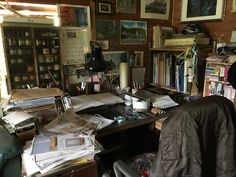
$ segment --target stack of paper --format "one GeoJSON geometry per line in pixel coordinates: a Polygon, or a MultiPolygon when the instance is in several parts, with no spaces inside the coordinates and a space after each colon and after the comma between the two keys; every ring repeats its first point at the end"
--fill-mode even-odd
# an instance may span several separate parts
{"type": "Polygon", "coordinates": [[[48,124],[46,125],[40,130],[38,130],[42,132],[61,133],[81,133],[89,135],[93,133],[94,131],[99,130],[113,123],[114,121],[115,120],[108,119],[103,117],[99,115],[81,114],[77,114],[72,110],[71,109],[66,111],[62,114],[60,118],[55,119],[48,124]]]}
{"type": "Polygon", "coordinates": [[[2,119],[8,124],[16,131],[24,131],[24,129],[27,129],[34,128],[35,124],[34,123],[35,118],[34,115],[28,114],[29,113],[14,111],[16,112],[11,112],[11,113],[3,117],[2,119]]]}
{"type": "Polygon", "coordinates": [[[37,88],[35,89],[14,89],[12,93],[11,92],[10,102],[10,106],[6,109],[10,110],[14,110],[17,111],[21,110],[25,112],[33,112],[50,109],[55,108],[54,106],[55,102],[55,97],[58,97],[63,95],[63,93],[60,89],[56,88],[37,88]]]}
{"type": "Polygon", "coordinates": [[[63,134],[59,135],[48,136],[40,135],[35,136],[32,142],[30,147],[26,148],[22,156],[23,161],[24,165],[27,175],[31,175],[35,173],[39,172],[43,174],[50,171],[54,169],[58,166],[73,160],[92,159],[96,153],[100,152],[100,149],[96,148],[95,144],[95,140],[94,136],[83,135],[79,134],[63,134]]]}

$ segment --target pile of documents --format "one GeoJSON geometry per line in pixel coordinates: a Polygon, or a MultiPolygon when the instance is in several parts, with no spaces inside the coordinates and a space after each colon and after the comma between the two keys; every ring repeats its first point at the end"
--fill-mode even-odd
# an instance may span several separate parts
{"type": "Polygon", "coordinates": [[[108,119],[100,115],[80,114],[76,114],[72,109],[68,109],[70,110],[67,110],[61,115],[39,130],[42,134],[49,133],[74,133],[81,134],[79,133],[90,135],[95,131],[99,130],[115,122],[115,120],[108,119]]]}
{"type": "Polygon", "coordinates": [[[80,161],[88,161],[93,159],[96,153],[100,152],[100,150],[95,144],[95,138],[94,136],[78,134],[57,134],[53,135],[47,135],[49,136],[41,135],[36,135],[33,140],[34,141],[28,142],[28,147],[26,147],[22,156],[23,162],[27,175],[29,176],[39,172],[42,174],[52,171],[66,164],[68,165],[69,162],[80,161]]]}
{"type": "Polygon", "coordinates": [[[34,89],[15,89],[12,91],[11,96],[9,102],[9,106],[7,109],[11,111],[15,111],[34,112],[48,109],[55,108],[55,97],[61,96],[64,94],[63,93],[60,89],[56,88],[36,88],[34,89]]]}
{"type": "Polygon", "coordinates": [[[35,128],[35,119],[34,115],[28,113],[16,111],[15,112],[11,112],[7,115],[2,118],[6,123],[6,127],[9,131],[11,133],[18,132],[22,132],[30,129],[35,128]]]}

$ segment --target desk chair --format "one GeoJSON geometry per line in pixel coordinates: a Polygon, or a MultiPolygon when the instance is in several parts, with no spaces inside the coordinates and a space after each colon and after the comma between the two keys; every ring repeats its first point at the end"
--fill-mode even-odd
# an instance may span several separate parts
{"type": "MultiPolygon", "coordinates": [[[[166,176],[173,177],[181,177],[185,176],[194,177],[236,177],[236,138],[235,134],[236,126],[236,112],[233,103],[225,97],[217,96],[208,96],[186,104],[178,109],[175,113],[164,121],[162,126],[158,151],[156,156],[149,171],[149,177],[162,177],[166,176]]],[[[126,177],[131,177],[135,172],[123,161],[117,160],[119,161],[114,162],[114,170],[116,177],[120,177],[122,173],[126,177]]]]}

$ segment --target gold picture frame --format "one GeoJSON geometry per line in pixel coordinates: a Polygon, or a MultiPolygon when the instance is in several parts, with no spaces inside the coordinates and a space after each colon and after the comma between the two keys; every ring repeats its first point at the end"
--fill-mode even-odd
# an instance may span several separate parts
{"type": "Polygon", "coordinates": [[[195,2],[191,4],[192,1],[190,0],[182,0],[182,4],[181,19],[182,22],[193,21],[213,20],[222,20],[225,6],[225,0],[203,0],[193,1],[195,2]]]}

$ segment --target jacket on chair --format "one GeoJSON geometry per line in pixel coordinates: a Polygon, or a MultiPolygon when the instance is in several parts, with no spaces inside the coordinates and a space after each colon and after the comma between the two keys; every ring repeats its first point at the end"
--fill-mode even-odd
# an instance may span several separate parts
{"type": "Polygon", "coordinates": [[[150,177],[236,177],[236,138],[235,134],[236,124],[236,115],[234,106],[232,102],[226,98],[219,96],[208,96],[196,101],[186,104],[178,109],[173,116],[167,118],[163,124],[159,141],[159,147],[157,155],[152,165],[150,172],[150,177]]]}

